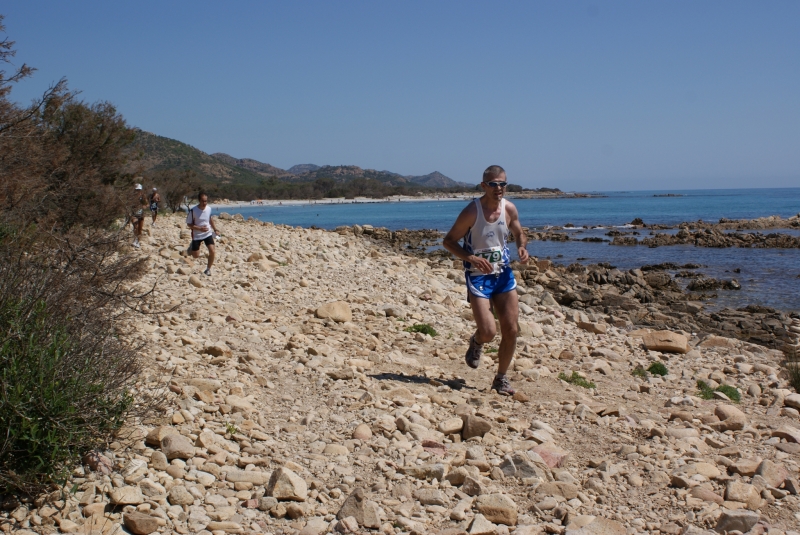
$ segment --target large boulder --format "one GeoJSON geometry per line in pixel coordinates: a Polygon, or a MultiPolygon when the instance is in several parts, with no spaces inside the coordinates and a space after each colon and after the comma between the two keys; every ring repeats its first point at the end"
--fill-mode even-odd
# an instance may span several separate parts
{"type": "Polygon", "coordinates": [[[462,437],[465,441],[470,438],[478,436],[482,437],[492,429],[492,425],[488,420],[472,415],[462,415],[463,424],[462,437]]]}
{"type": "Polygon", "coordinates": [[[368,499],[363,489],[358,488],[348,497],[342,505],[337,514],[337,518],[341,520],[348,517],[354,517],[359,525],[363,527],[375,529],[381,527],[380,510],[378,504],[368,499]]]}
{"type": "Polygon", "coordinates": [[[757,512],[745,510],[731,510],[723,509],[714,530],[720,533],[724,533],[734,531],[738,531],[742,533],[746,533],[758,523],[760,516],[757,512]]]}
{"type": "Polygon", "coordinates": [[[720,432],[741,430],[748,424],[746,415],[740,410],[732,405],[720,404],[715,409],[715,415],[719,418],[720,422],[714,422],[710,424],[711,427],[720,432]]]}
{"type": "Polygon", "coordinates": [[[323,305],[316,310],[316,317],[323,319],[331,319],[339,323],[352,321],[352,313],[349,304],[343,301],[337,301],[329,303],[323,305]]]}
{"type": "Polygon", "coordinates": [[[266,494],[279,500],[300,501],[305,501],[308,495],[308,491],[306,482],[294,472],[284,467],[275,470],[270,477],[267,487],[266,494]]]}
{"type": "Polygon", "coordinates": [[[688,341],[685,335],[668,331],[656,331],[647,333],[642,336],[643,343],[647,350],[658,351],[669,353],[675,353],[684,354],[689,351],[688,341]]]}
{"type": "Polygon", "coordinates": [[[189,459],[194,457],[195,453],[195,449],[191,440],[179,434],[168,434],[161,439],[160,448],[168,460],[179,459],[189,459]]]}
{"type": "Polygon", "coordinates": [[[488,494],[479,496],[476,501],[476,509],[488,520],[494,523],[515,526],[517,522],[517,507],[514,501],[506,495],[502,494],[488,494]]]}

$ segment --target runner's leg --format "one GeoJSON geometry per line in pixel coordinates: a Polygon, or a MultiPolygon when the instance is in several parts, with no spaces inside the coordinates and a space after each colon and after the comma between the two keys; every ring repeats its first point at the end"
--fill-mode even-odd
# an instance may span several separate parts
{"type": "Polygon", "coordinates": [[[514,355],[518,333],[518,319],[519,313],[518,296],[516,290],[494,295],[493,297],[493,304],[499,320],[501,332],[501,341],[498,352],[498,374],[506,374],[514,355]]]}
{"type": "Polygon", "coordinates": [[[208,252],[208,257],[207,270],[210,270],[214,262],[215,256],[215,245],[213,244],[207,244],[208,252]]]}
{"type": "Polygon", "coordinates": [[[496,333],[496,327],[495,320],[490,307],[491,303],[488,299],[477,297],[471,293],[469,298],[477,328],[475,339],[478,344],[484,344],[494,340],[496,333]]]}

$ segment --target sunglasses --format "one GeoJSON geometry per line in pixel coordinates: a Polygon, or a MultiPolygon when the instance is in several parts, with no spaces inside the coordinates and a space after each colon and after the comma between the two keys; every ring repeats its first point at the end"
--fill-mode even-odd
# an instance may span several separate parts
{"type": "Polygon", "coordinates": [[[484,182],[484,184],[490,187],[495,188],[504,188],[507,186],[507,182],[503,181],[502,182],[496,181],[492,181],[490,182],[484,182]]]}

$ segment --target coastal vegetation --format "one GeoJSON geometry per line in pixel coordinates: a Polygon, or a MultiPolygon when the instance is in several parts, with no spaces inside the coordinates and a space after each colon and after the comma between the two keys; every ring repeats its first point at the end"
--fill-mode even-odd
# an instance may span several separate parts
{"type": "MultiPolygon", "coordinates": [[[[128,417],[148,410],[133,395],[141,368],[139,349],[117,335],[131,313],[145,304],[147,293],[132,286],[142,272],[144,261],[125,253],[120,225],[126,213],[131,177],[124,172],[124,148],[133,140],[133,133],[111,103],[83,103],[62,79],[29,105],[21,106],[10,99],[13,86],[32,75],[34,69],[24,64],[10,72],[0,69],[0,201],[5,209],[0,214],[0,429],[4,430],[0,446],[0,489],[34,493],[64,480],[73,465],[87,453],[109,443],[128,417]]],[[[10,67],[15,53],[12,40],[0,41],[0,66],[10,67]]]]}

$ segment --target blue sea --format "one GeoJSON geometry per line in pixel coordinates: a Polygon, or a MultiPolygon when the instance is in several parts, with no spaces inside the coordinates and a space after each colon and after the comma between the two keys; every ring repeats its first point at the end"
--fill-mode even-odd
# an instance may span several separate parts
{"type": "MultiPolygon", "coordinates": [[[[513,200],[519,210],[522,226],[534,229],[571,224],[579,228],[571,231],[577,239],[593,236],[603,237],[610,227],[623,226],[638,217],[648,224],[673,224],[700,220],[716,222],[721,218],[748,219],[776,215],[787,218],[800,213],[800,188],[776,189],[686,190],[595,192],[600,198],[523,199],[513,200]],[[587,229],[598,224],[606,229],[587,229]]],[[[532,255],[566,264],[578,261],[582,263],[608,262],[622,269],[627,269],[666,262],[703,264],[700,272],[715,278],[736,278],[742,285],[741,291],[717,291],[719,297],[709,305],[713,308],[729,307],[736,308],[750,304],[758,304],[788,311],[800,311],[800,249],[751,249],[735,248],[719,249],[676,246],[654,248],[611,246],[607,243],[567,242],[536,242],[529,243],[528,249],[532,255]]],[[[447,232],[466,201],[443,201],[358,203],[243,207],[227,210],[266,221],[296,226],[332,229],[342,225],[365,224],[392,229],[435,229],[447,232]]],[[[764,231],[800,235],[798,230],[781,229],[764,231]]]]}

